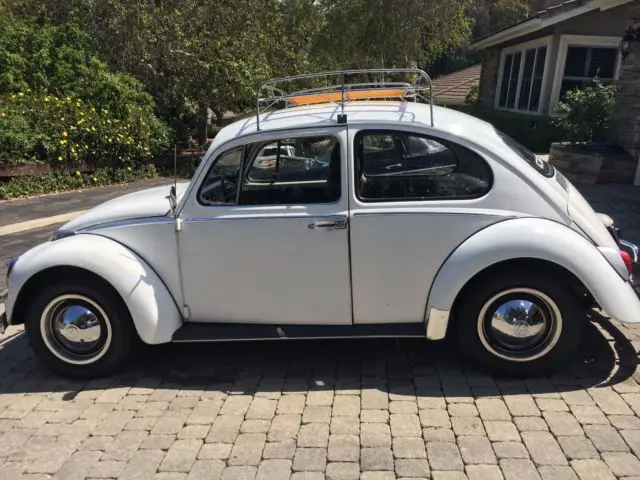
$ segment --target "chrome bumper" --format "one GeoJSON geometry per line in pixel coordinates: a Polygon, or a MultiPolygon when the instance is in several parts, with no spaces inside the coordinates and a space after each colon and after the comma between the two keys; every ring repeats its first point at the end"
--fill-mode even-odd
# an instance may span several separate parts
{"type": "Polygon", "coordinates": [[[0,316],[0,334],[3,334],[8,326],[8,322],[6,314],[6,309],[4,308],[4,304],[8,295],[8,290],[4,289],[6,290],[0,291],[0,304],[3,304],[2,314],[1,312],[0,316]]]}

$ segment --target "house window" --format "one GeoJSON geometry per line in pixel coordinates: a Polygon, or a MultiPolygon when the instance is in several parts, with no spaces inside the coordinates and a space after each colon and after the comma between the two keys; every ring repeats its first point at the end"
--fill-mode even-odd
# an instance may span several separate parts
{"type": "Polygon", "coordinates": [[[560,39],[550,99],[550,113],[557,114],[553,106],[570,90],[583,87],[588,82],[596,77],[600,78],[603,83],[610,83],[617,80],[620,55],[619,48],[620,37],[614,37],[583,35],[562,35],[560,39]]]}
{"type": "Polygon", "coordinates": [[[498,108],[509,110],[525,112],[538,112],[540,108],[544,75],[548,48],[547,39],[542,39],[534,44],[527,44],[503,50],[501,74],[499,85],[499,94],[497,104],[498,108]]]}
{"type": "Polygon", "coordinates": [[[565,65],[560,90],[560,98],[562,98],[567,91],[581,87],[590,80],[597,77],[604,82],[611,82],[614,80],[618,50],[617,48],[594,47],[580,46],[568,46],[565,65]]]}

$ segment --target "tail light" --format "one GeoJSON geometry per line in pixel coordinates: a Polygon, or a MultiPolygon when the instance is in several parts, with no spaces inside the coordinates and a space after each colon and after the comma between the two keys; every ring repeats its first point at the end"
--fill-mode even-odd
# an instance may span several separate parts
{"type": "Polygon", "coordinates": [[[620,255],[626,267],[629,274],[633,274],[633,263],[630,255],[628,252],[621,250],[620,255]]]}

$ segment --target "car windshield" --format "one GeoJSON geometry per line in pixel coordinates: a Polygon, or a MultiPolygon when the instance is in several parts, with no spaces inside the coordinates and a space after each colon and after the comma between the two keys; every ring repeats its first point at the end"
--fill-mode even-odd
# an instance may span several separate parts
{"type": "Polygon", "coordinates": [[[495,130],[505,145],[536,170],[544,176],[549,178],[553,177],[555,170],[553,166],[546,161],[543,160],[531,151],[512,138],[502,132],[495,130]]]}

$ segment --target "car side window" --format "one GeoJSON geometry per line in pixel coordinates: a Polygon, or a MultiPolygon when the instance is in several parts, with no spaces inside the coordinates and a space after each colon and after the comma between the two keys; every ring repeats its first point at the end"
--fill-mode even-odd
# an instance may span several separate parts
{"type": "Polygon", "coordinates": [[[442,140],[437,140],[427,136],[405,132],[370,130],[358,132],[355,141],[357,164],[356,192],[359,199],[366,201],[400,201],[475,198],[483,195],[490,189],[492,182],[492,173],[488,164],[479,156],[465,147],[442,140]]]}
{"type": "Polygon", "coordinates": [[[340,199],[341,175],[341,162],[340,143],[335,136],[311,136],[287,139],[285,138],[267,143],[252,144],[248,149],[250,159],[243,179],[240,196],[240,204],[249,205],[336,203],[340,199]]]}
{"type": "Polygon", "coordinates": [[[220,205],[231,205],[236,204],[238,186],[242,164],[243,154],[243,148],[239,147],[220,154],[210,169],[198,192],[198,199],[201,204],[209,206],[220,205]]]}

